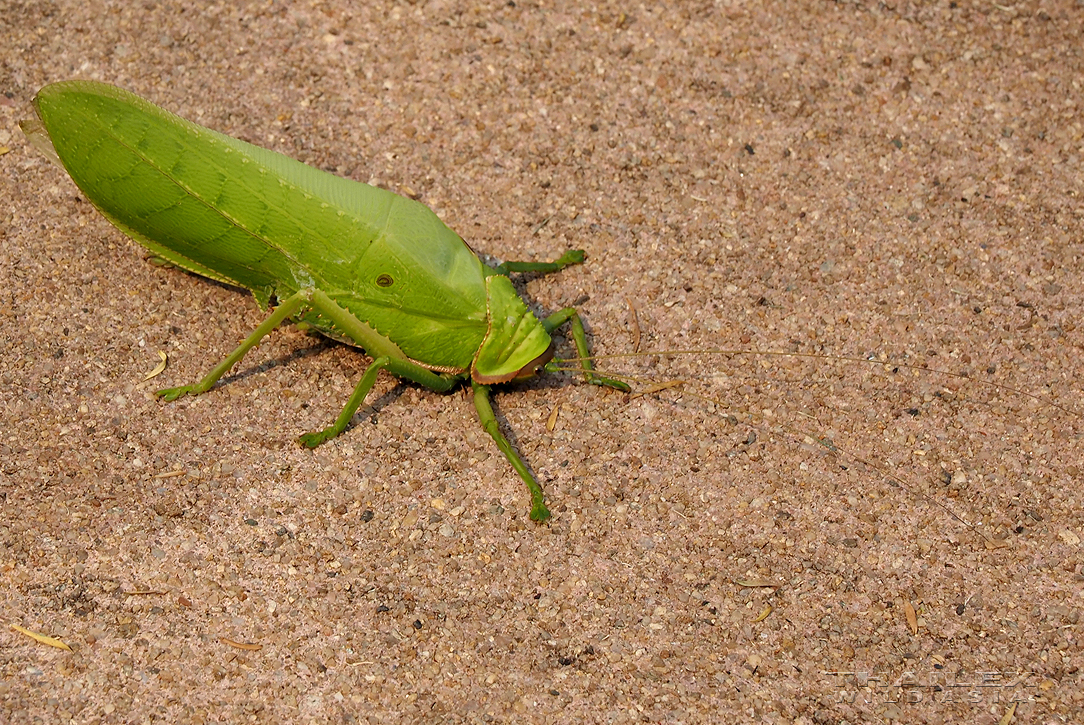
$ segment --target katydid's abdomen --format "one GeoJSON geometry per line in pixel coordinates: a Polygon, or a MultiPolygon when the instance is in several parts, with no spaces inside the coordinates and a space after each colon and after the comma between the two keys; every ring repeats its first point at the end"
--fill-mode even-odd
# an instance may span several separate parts
{"type": "MultiPolygon", "coordinates": [[[[405,356],[437,369],[466,370],[487,329],[483,265],[460,238],[423,205],[379,188],[324,173],[287,157],[192,124],[120,89],[98,83],[70,82],[47,86],[37,95],[35,106],[61,161],[81,190],[111,221],[158,256],[184,269],[252,291],[262,309],[305,288],[316,287],[385,336],[396,330],[395,341],[405,356]]],[[[304,320],[339,339],[356,343],[311,313],[304,320]]]]}
{"type": "Polygon", "coordinates": [[[285,321],[301,321],[334,338],[363,348],[374,358],[338,417],[328,428],[300,436],[300,443],[312,448],[345,431],[382,369],[442,393],[469,379],[480,421],[531,491],[533,520],[549,518],[540,485],[499,429],[489,399],[491,385],[534,376],[554,355],[549,332],[568,321],[586,380],[628,391],[626,384],[593,374],[583,328],[575,309],[567,307],[540,322],[519,297],[507,276],[512,271],[552,272],[583,261],[583,252],[574,249],[552,263],[508,263],[487,268],[463,240],[420,203],[368,185],[341,178],[186,121],[126,91],[98,82],[70,81],[44,87],[33,100],[39,120],[22,126],[34,143],[59,160],[85,195],[112,223],[163,260],[195,273],[250,290],[262,309],[275,309],[234,351],[196,383],[157,392],[167,400],[207,391],[266,335],[285,321]]]}

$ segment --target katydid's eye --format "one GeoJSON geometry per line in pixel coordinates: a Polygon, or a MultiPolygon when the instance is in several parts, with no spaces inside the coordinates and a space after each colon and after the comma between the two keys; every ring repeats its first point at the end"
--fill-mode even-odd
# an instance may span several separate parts
{"type": "Polygon", "coordinates": [[[377,277],[376,282],[378,286],[383,288],[387,288],[393,285],[394,281],[390,275],[386,274],[382,274],[377,277]]]}

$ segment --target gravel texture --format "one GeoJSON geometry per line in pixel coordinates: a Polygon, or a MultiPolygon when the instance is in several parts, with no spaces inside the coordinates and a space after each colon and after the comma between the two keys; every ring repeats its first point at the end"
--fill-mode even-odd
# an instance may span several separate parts
{"type": "Polygon", "coordinates": [[[521,1],[480,3],[96,2],[0,2],[0,612],[0,718],[9,723],[465,722],[1067,723],[1084,721],[1081,390],[1084,223],[1084,3],[1067,0],[992,2],[675,2],[662,9],[640,4],[521,1]],[[367,363],[359,352],[288,328],[274,334],[208,395],[162,405],[150,391],[195,380],[262,319],[249,295],[158,267],[96,213],[67,178],[29,146],[17,128],[39,86],[72,77],[112,81],[192,120],[340,174],[420,198],[478,250],[501,259],[543,260],[583,247],[587,264],[517,284],[539,312],[578,303],[597,352],[727,349],[733,354],[664,355],[599,362],[645,381],[689,380],[688,385],[634,398],[555,375],[498,394],[499,419],[544,484],[555,518],[542,526],[527,520],[527,491],[478,424],[468,395],[440,395],[384,377],[348,433],[310,453],[293,442],[299,433],[328,424],[367,363]],[[41,645],[7,624],[61,638],[72,651],[41,645]],[[170,356],[166,373],[142,384],[161,350],[170,356]]]}

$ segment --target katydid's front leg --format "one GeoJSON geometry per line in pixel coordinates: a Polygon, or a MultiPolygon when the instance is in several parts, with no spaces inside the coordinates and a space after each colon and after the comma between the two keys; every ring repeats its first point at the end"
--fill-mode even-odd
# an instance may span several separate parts
{"type": "MultiPolygon", "coordinates": [[[[589,383],[611,387],[628,393],[631,389],[626,383],[596,374],[590,361],[590,355],[582,322],[575,308],[570,307],[561,310],[547,317],[542,323],[547,333],[551,333],[564,322],[571,320],[573,339],[585,378],[589,383]]],[[[555,261],[546,263],[528,262],[505,262],[494,269],[507,276],[510,272],[533,272],[546,274],[562,270],[568,266],[582,263],[586,257],[582,250],[570,250],[555,261]]]]}
{"type": "Polygon", "coordinates": [[[195,384],[156,391],[158,395],[169,402],[187,394],[199,394],[207,391],[253,347],[263,338],[285,321],[298,315],[306,309],[311,309],[332,321],[339,330],[367,349],[374,357],[336,421],[325,429],[300,436],[299,442],[311,449],[338,435],[344,430],[372,387],[380,370],[385,369],[394,374],[418,383],[438,392],[447,392],[458,382],[458,377],[448,374],[438,374],[400,357],[395,346],[319,290],[307,289],[298,292],[283,301],[230,355],[195,384]]]}
{"type": "Polygon", "coordinates": [[[494,440],[501,451],[529,488],[532,504],[530,518],[535,521],[542,522],[550,518],[551,514],[545,505],[543,490],[506,437],[501,433],[490,401],[490,386],[482,385],[472,381],[476,409],[483,427],[494,440]]]}
{"type": "Polygon", "coordinates": [[[554,313],[542,320],[542,324],[547,333],[551,333],[559,326],[567,321],[571,321],[572,336],[581,368],[588,383],[598,385],[610,387],[625,392],[630,392],[630,386],[624,382],[596,374],[590,359],[590,354],[582,321],[576,309],[572,307],[567,307],[554,313]]]}

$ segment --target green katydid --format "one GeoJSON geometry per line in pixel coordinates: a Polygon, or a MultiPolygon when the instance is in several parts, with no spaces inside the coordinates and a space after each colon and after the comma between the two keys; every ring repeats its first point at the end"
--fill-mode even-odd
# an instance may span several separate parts
{"type": "Polygon", "coordinates": [[[425,205],[382,189],[328,174],[281,155],[190,123],[129,92],[98,82],[68,81],[42,87],[33,102],[38,118],[22,125],[31,140],[64,167],[81,190],[108,220],[167,264],[251,291],[261,309],[273,312],[234,351],[195,384],[157,391],[166,401],[207,391],[265,336],[285,321],[301,322],[334,339],[363,348],[373,359],[336,420],[325,429],[301,435],[299,441],[311,449],[344,431],[383,370],[442,393],[469,379],[481,424],[531,490],[531,518],[540,522],[550,517],[540,485],[499,428],[490,401],[491,385],[530,378],[544,369],[555,370],[550,332],[569,321],[582,372],[589,382],[628,391],[627,384],[593,373],[582,323],[574,307],[565,308],[539,321],[517,294],[507,275],[512,272],[552,272],[583,261],[584,252],[573,249],[552,263],[506,263],[490,268],[425,205]]]}

